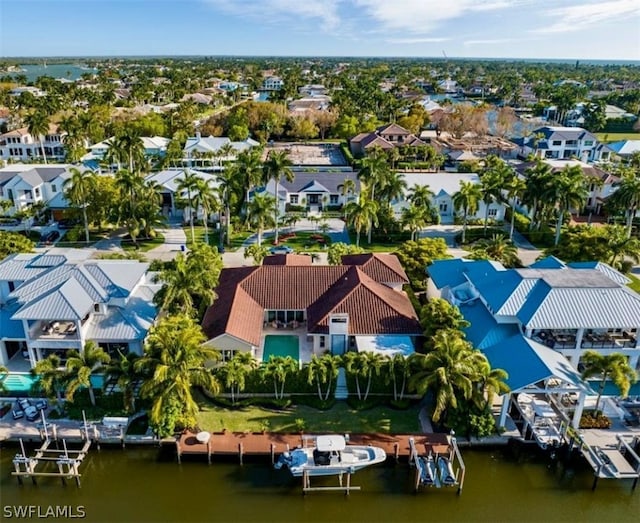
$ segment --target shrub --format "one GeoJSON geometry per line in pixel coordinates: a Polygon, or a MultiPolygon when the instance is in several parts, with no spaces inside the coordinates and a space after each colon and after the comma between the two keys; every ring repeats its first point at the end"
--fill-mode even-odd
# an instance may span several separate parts
{"type": "Polygon", "coordinates": [[[347,143],[343,141],[340,145],[340,149],[346,161],[349,165],[353,165],[354,161],[354,158],[347,143]]]}
{"type": "Polygon", "coordinates": [[[611,426],[611,420],[606,416],[600,412],[585,412],[582,416],[580,421],[579,428],[584,429],[609,429],[611,426]]]}
{"type": "Polygon", "coordinates": [[[82,237],[84,240],[84,228],[81,226],[76,226],[69,230],[68,230],[63,241],[73,242],[77,242],[82,237]]]}

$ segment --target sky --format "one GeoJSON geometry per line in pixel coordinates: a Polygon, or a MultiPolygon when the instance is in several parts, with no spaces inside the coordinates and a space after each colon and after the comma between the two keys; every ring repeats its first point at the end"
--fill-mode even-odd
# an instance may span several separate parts
{"type": "Polygon", "coordinates": [[[377,56],[547,58],[622,60],[640,60],[640,0],[244,0],[0,0],[0,56],[220,55],[315,56],[377,56]]]}

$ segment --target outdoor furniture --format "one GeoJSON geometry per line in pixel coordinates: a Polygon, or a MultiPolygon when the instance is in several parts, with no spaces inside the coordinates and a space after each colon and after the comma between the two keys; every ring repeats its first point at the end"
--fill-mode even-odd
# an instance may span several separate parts
{"type": "Polygon", "coordinates": [[[66,329],[66,334],[75,334],[77,330],[77,328],[76,324],[72,322],[73,323],[69,323],[66,329]]]}
{"type": "Polygon", "coordinates": [[[12,412],[12,416],[15,421],[24,417],[24,411],[20,410],[13,410],[12,412]]]}
{"type": "Polygon", "coordinates": [[[45,400],[38,400],[35,405],[35,408],[40,411],[41,410],[45,410],[48,406],[47,401],[45,400]]]}
{"type": "Polygon", "coordinates": [[[24,411],[25,414],[28,421],[33,421],[37,419],[39,411],[33,406],[28,406],[24,411]]]}
{"type": "Polygon", "coordinates": [[[18,404],[22,410],[26,410],[27,408],[32,406],[29,400],[25,398],[21,398],[18,400],[18,404]]]}

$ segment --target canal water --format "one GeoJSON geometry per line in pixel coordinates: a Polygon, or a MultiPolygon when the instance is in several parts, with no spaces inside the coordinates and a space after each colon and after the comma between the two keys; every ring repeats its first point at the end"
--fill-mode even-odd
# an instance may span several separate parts
{"type": "MultiPolygon", "coordinates": [[[[72,482],[63,487],[59,479],[42,477],[35,487],[29,480],[21,487],[10,473],[12,459],[18,449],[14,447],[3,447],[0,460],[0,502],[5,520],[17,506],[35,506],[34,519],[39,515],[51,514],[51,507],[66,507],[76,515],[84,513],[86,521],[113,522],[207,521],[226,522],[342,522],[507,521],[636,522],[640,520],[640,487],[632,493],[630,481],[600,481],[595,492],[591,490],[593,479],[590,469],[579,466],[565,472],[545,455],[527,451],[522,455],[506,448],[481,450],[461,449],[468,469],[463,493],[459,497],[453,489],[426,489],[414,495],[412,488],[413,472],[405,462],[373,467],[360,471],[353,476],[351,484],[361,486],[362,490],[347,497],[337,492],[316,492],[302,496],[300,480],[291,478],[285,470],[275,471],[264,457],[241,466],[234,460],[217,458],[210,467],[203,459],[191,458],[178,465],[172,452],[161,452],[156,447],[92,450],[82,467],[82,484],[80,489],[72,482]]],[[[318,479],[314,484],[335,484],[335,478],[318,479]]],[[[52,522],[65,520],[51,517],[52,522]]]]}

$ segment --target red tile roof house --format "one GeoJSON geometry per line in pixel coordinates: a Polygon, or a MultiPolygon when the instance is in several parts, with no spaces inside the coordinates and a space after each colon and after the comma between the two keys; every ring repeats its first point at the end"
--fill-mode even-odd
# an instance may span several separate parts
{"type": "Polygon", "coordinates": [[[374,147],[379,147],[386,151],[401,146],[417,146],[426,145],[426,142],[422,141],[408,130],[394,123],[377,128],[374,132],[368,133],[360,133],[349,140],[350,151],[356,156],[362,156],[370,149],[374,147]]]}
{"type": "Polygon", "coordinates": [[[344,255],[342,265],[336,266],[311,265],[304,255],[285,255],[265,258],[263,266],[231,268],[223,269],[216,292],[218,298],[205,314],[202,325],[208,340],[205,345],[222,351],[225,359],[231,357],[234,351],[250,352],[258,360],[263,360],[265,336],[286,335],[298,337],[298,360],[308,362],[313,354],[321,355],[327,351],[338,355],[350,350],[371,350],[389,354],[413,352],[414,343],[422,332],[416,313],[401,285],[409,282],[396,256],[386,254],[344,255]]]}

